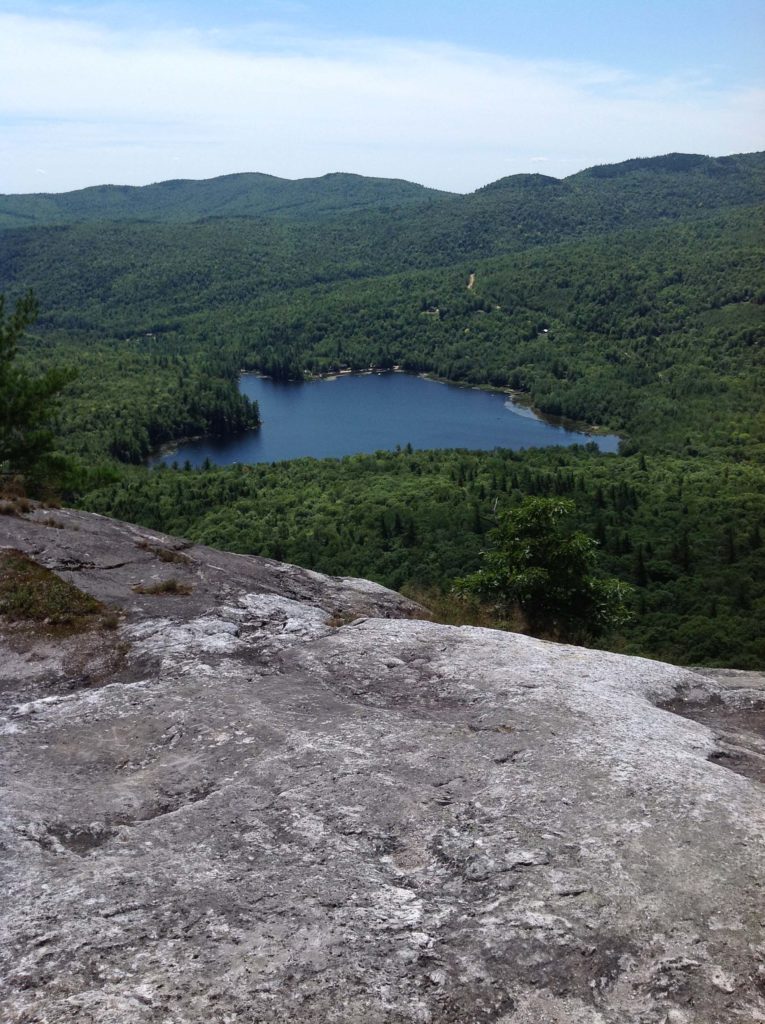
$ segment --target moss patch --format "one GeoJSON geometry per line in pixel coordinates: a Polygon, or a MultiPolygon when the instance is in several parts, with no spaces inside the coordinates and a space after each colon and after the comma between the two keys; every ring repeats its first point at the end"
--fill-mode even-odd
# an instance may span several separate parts
{"type": "Polygon", "coordinates": [[[97,624],[106,610],[100,602],[59,577],[18,550],[0,551],[0,614],[17,621],[46,623],[51,625],[84,628],[97,624]]]}

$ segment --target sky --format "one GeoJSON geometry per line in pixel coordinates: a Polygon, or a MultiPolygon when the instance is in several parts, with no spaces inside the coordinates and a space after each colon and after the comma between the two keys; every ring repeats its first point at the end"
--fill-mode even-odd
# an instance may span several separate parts
{"type": "Polygon", "coordinates": [[[380,0],[371,4],[338,0],[91,2],[0,1],[0,193],[59,192],[104,183],[139,185],[174,178],[199,178],[254,170],[293,179],[340,171],[402,179],[465,193],[511,173],[536,172],[562,177],[591,165],[676,151],[719,155],[765,149],[765,4],[760,0],[610,0],[461,0],[380,0]]]}

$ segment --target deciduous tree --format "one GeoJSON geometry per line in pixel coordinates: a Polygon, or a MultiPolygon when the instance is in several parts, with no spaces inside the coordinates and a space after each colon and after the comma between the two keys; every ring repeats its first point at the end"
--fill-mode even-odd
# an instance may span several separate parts
{"type": "Polygon", "coordinates": [[[484,553],[484,568],[458,582],[458,591],[475,594],[493,603],[506,613],[520,610],[531,634],[567,641],[582,642],[595,639],[627,619],[625,600],[628,589],[621,581],[598,575],[596,542],[581,532],[571,529],[569,523],[576,508],[571,500],[555,498],[527,497],[520,506],[504,514],[493,532],[494,548],[484,553]]]}

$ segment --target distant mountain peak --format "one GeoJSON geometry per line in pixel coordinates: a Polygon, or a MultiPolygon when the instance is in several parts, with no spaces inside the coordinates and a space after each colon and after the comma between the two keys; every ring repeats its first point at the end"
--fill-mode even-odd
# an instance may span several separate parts
{"type": "Polygon", "coordinates": [[[763,156],[757,153],[718,157],[714,157],[698,154],[672,152],[661,156],[632,158],[618,163],[597,165],[572,175],[568,180],[584,177],[607,178],[621,177],[636,172],[646,171],[660,173],[682,173],[702,171],[711,174],[728,173],[738,171],[743,163],[749,164],[752,157],[763,156]]]}
{"type": "Polygon", "coordinates": [[[501,178],[476,190],[475,194],[481,194],[503,190],[540,190],[561,185],[561,179],[539,173],[519,173],[501,178]]]}
{"type": "Polygon", "coordinates": [[[142,186],[103,184],[64,193],[11,195],[0,196],[0,225],[4,227],[101,221],[142,220],[179,223],[218,217],[267,217],[308,220],[352,212],[421,204],[450,194],[400,179],[380,178],[345,172],[331,172],[319,177],[287,179],[259,172],[240,172],[207,179],[173,179],[142,186]]]}
{"type": "Polygon", "coordinates": [[[143,186],[103,184],[65,193],[8,195],[0,196],[0,228],[65,225],[99,222],[190,223],[204,220],[234,218],[316,221],[358,213],[383,212],[399,209],[429,211],[432,203],[448,203],[451,216],[462,200],[475,213],[474,198],[485,214],[491,204],[529,208],[552,199],[577,201],[584,192],[594,202],[619,203],[620,182],[626,180],[628,192],[639,179],[660,207],[662,216],[672,214],[680,191],[704,191],[699,198],[707,206],[758,200],[763,192],[765,152],[717,157],[673,152],[662,156],[633,158],[619,163],[594,166],[562,179],[539,173],[522,173],[503,177],[464,197],[405,180],[369,176],[336,170],[317,177],[287,179],[260,172],[239,172],[206,179],[173,179],[143,186]]]}

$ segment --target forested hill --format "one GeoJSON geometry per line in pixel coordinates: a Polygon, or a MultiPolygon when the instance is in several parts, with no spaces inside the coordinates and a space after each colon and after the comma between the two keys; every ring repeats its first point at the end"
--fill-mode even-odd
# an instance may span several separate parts
{"type": "Polygon", "coordinates": [[[25,208],[28,226],[0,230],[0,290],[11,302],[33,287],[41,314],[20,355],[33,372],[63,364],[77,366],[57,425],[60,448],[76,461],[64,493],[93,509],[247,552],[284,557],[327,572],[367,576],[393,586],[448,588],[453,577],[476,569],[487,523],[529,494],[573,496],[581,526],[597,537],[609,569],[637,588],[635,619],[615,642],[629,652],[693,662],[765,666],[761,623],[765,614],[765,153],[716,158],[679,154],[592,168],[563,179],[514,174],[466,196],[448,195],[405,183],[337,174],[295,183],[253,174],[124,190],[108,186],[65,195],[0,198],[0,212],[25,208]],[[618,457],[585,450],[564,458],[554,449],[506,456],[415,453],[390,461],[381,453],[340,465],[309,461],[280,468],[148,472],[139,465],[152,448],[188,434],[228,433],[258,421],[236,390],[242,367],[283,379],[394,365],[463,383],[516,389],[544,412],[607,427],[624,435],[618,457]],[[328,480],[334,481],[331,509],[324,508],[328,480]]]}
{"type": "Polygon", "coordinates": [[[504,243],[538,237],[551,230],[555,238],[624,226],[642,226],[647,220],[674,219],[694,212],[750,203],[765,198],[765,152],[716,158],[690,154],[674,154],[593,167],[561,180],[539,174],[519,174],[503,178],[463,197],[401,180],[332,172],[321,177],[290,180],[260,173],[237,173],[204,180],[172,180],[145,186],[102,185],[65,193],[0,195],[0,229],[47,225],[116,221],[184,223],[210,218],[274,218],[290,220],[324,219],[362,211],[400,212],[398,218],[415,237],[424,231],[424,240],[437,241],[439,233],[450,229],[453,236],[486,234],[490,245],[471,247],[483,251],[499,251],[492,241],[504,243]]]}
{"type": "MultiPolygon", "coordinates": [[[[419,186],[343,174],[289,183],[262,175],[239,175],[202,182],[173,182],[127,192],[179,222],[129,221],[37,226],[0,231],[0,289],[11,301],[33,287],[41,307],[37,338],[28,354],[36,364],[67,360],[80,368],[61,429],[66,447],[139,461],[152,446],[215,423],[239,423],[235,400],[236,370],[245,367],[287,379],[344,368],[400,366],[468,383],[507,386],[526,392],[542,411],[615,428],[643,451],[718,450],[735,434],[751,457],[765,442],[756,410],[763,399],[762,354],[765,153],[718,158],[678,154],[593,168],[561,181],[540,175],[514,175],[467,196],[435,198],[419,186]],[[213,217],[183,222],[184,210],[209,213],[257,193],[273,203],[302,198],[305,217],[213,217]],[[408,207],[353,209],[354,201],[400,192],[425,199],[408,207]],[[344,210],[342,216],[307,216],[331,201],[344,210]]],[[[97,198],[101,189],[46,199],[97,198]]]]}
{"type": "Polygon", "coordinates": [[[718,158],[686,154],[675,154],[593,167],[561,180],[542,175],[513,175],[490,184],[450,207],[448,213],[454,236],[459,223],[472,237],[474,245],[484,254],[504,252],[509,247],[542,244],[570,238],[582,238],[597,233],[691,218],[713,210],[728,209],[765,201],[765,152],[718,158]],[[482,233],[495,243],[481,245],[478,239],[482,233]]]}
{"type": "Polygon", "coordinates": [[[180,223],[211,217],[274,217],[299,220],[325,217],[361,210],[417,205],[448,197],[450,194],[402,180],[370,177],[344,173],[330,173],[321,177],[291,180],[260,173],[239,173],[203,180],[172,180],[145,186],[102,185],[64,193],[9,195],[0,195],[0,228],[89,222],[138,220],[142,221],[180,223]]]}

